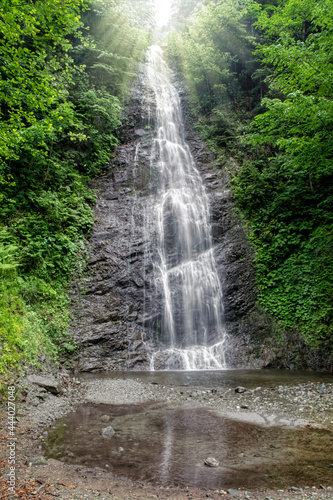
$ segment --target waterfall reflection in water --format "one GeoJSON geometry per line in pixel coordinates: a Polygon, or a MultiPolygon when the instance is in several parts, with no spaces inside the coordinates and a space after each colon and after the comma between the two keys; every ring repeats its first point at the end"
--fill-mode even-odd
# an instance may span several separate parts
{"type": "Polygon", "coordinates": [[[157,45],[149,48],[146,69],[148,88],[154,97],[156,108],[156,135],[153,142],[152,157],[152,169],[156,169],[158,176],[158,183],[152,215],[154,231],[156,232],[157,250],[153,264],[154,268],[154,285],[163,298],[164,306],[159,331],[162,347],[151,356],[151,368],[196,370],[225,368],[224,346],[226,337],[223,322],[222,290],[216,268],[212,243],[208,198],[202,181],[184,137],[180,98],[171,81],[170,71],[163,59],[162,49],[157,45]]]}
{"type": "Polygon", "coordinates": [[[333,455],[331,443],[331,431],[322,429],[295,428],[272,426],[262,426],[247,422],[232,420],[206,408],[171,408],[161,404],[111,405],[89,403],[78,407],[76,411],[57,421],[48,432],[44,450],[47,458],[53,458],[68,463],[107,470],[117,476],[123,476],[136,480],[150,481],[154,484],[192,486],[212,489],[229,488],[243,488],[250,489],[302,487],[314,484],[329,484],[331,477],[330,469],[325,466],[332,463],[333,455]],[[205,467],[204,462],[207,457],[215,457],[221,466],[216,468],[205,467]],[[106,438],[101,432],[109,424],[116,431],[112,438],[106,438]],[[102,422],[102,415],[110,417],[110,424],[102,422]]]}

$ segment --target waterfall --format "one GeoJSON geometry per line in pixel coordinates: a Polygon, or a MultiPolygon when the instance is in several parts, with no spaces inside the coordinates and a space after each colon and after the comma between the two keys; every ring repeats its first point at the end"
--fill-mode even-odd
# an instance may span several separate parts
{"type": "Polygon", "coordinates": [[[184,138],[184,129],[179,95],[172,83],[171,73],[163,58],[162,48],[155,45],[148,49],[148,60],[146,66],[146,78],[149,91],[153,97],[156,112],[155,123],[156,127],[151,156],[151,169],[156,180],[153,206],[151,208],[150,229],[151,237],[157,242],[153,260],[154,287],[162,298],[163,308],[158,334],[160,344],[158,350],[151,354],[151,369],[159,368],[192,370],[225,368],[224,347],[226,337],[223,321],[222,290],[215,264],[211,232],[208,196],[188,146],[184,138]]]}

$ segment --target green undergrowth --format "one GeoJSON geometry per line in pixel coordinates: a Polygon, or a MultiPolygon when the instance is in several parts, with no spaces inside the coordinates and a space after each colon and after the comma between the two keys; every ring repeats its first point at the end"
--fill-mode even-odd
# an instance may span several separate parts
{"type": "MultiPolygon", "coordinates": [[[[57,363],[60,355],[75,353],[76,347],[70,332],[70,284],[82,275],[87,257],[86,242],[94,223],[93,208],[98,195],[88,186],[92,179],[106,171],[118,143],[117,135],[121,125],[121,118],[133,77],[149,43],[149,25],[141,26],[141,22],[132,15],[129,3],[122,0],[105,2],[84,0],[50,0],[47,5],[42,1],[11,0],[4,4],[0,22],[0,190],[0,377],[3,391],[5,383],[30,366],[42,369],[50,363],[57,363]]],[[[138,1],[141,6],[140,15],[145,18],[144,3],[138,1]]]]}
{"type": "Polygon", "coordinates": [[[249,228],[249,238],[255,249],[255,263],[257,270],[257,283],[259,291],[259,301],[263,308],[279,320],[280,325],[287,330],[300,332],[303,336],[306,344],[313,349],[327,347],[329,353],[332,349],[332,311],[333,285],[332,281],[333,265],[331,257],[333,238],[333,225],[330,221],[330,192],[328,179],[323,179],[321,184],[312,191],[307,177],[299,176],[296,183],[281,172],[281,166],[278,161],[274,170],[271,162],[264,168],[261,162],[258,168],[254,163],[243,162],[238,174],[232,181],[236,201],[249,228]]]}
{"type": "Polygon", "coordinates": [[[332,82],[330,71],[333,40],[333,5],[331,1],[300,0],[250,0],[242,1],[220,0],[202,4],[186,26],[170,35],[168,45],[170,58],[175,68],[183,77],[187,87],[190,119],[194,127],[216,156],[218,165],[228,176],[234,195],[238,212],[254,250],[259,304],[274,320],[281,339],[293,339],[301,350],[311,351],[321,368],[332,369],[333,337],[332,325],[333,313],[333,209],[332,184],[333,180],[332,145],[332,82]]]}

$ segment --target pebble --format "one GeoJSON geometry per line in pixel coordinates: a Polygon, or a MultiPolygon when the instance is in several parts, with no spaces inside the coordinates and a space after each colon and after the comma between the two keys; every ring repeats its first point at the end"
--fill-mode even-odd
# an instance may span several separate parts
{"type": "Polygon", "coordinates": [[[241,492],[238,490],[233,489],[229,489],[228,488],[227,493],[233,496],[239,496],[241,492]]]}
{"type": "Polygon", "coordinates": [[[115,433],[114,429],[110,426],[109,427],[102,429],[102,435],[108,437],[112,437],[115,433]]]}
{"type": "Polygon", "coordinates": [[[237,393],[245,393],[247,391],[246,388],[240,386],[236,388],[235,391],[237,393]]]}
{"type": "Polygon", "coordinates": [[[205,459],[204,464],[208,467],[213,467],[211,468],[219,467],[220,463],[219,465],[219,461],[212,457],[207,457],[209,458],[205,459]]]}

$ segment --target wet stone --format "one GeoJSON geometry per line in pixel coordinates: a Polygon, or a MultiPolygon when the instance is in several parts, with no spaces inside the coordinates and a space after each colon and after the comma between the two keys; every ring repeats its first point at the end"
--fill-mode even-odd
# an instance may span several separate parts
{"type": "Polygon", "coordinates": [[[110,417],[107,415],[102,415],[100,418],[101,421],[105,423],[109,422],[110,421],[110,417]]]}
{"type": "Polygon", "coordinates": [[[216,468],[214,467],[219,467],[220,464],[219,463],[215,458],[211,457],[205,459],[204,463],[207,467],[211,467],[216,468]]]}
{"type": "Polygon", "coordinates": [[[110,426],[108,427],[103,429],[102,431],[102,435],[106,437],[111,437],[115,434],[115,430],[110,426]]]}
{"type": "Polygon", "coordinates": [[[27,461],[27,465],[37,466],[38,465],[47,465],[47,459],[43,456],[37,456],[39,457],[34,457],[30,459],[27,461]]]}
{"type": "Polygon", "coordinates": [[[237,490],[233,489],[229,489],[228,488],[227,493],[235,497],[239,496],[241,492],[237,490]]]}

